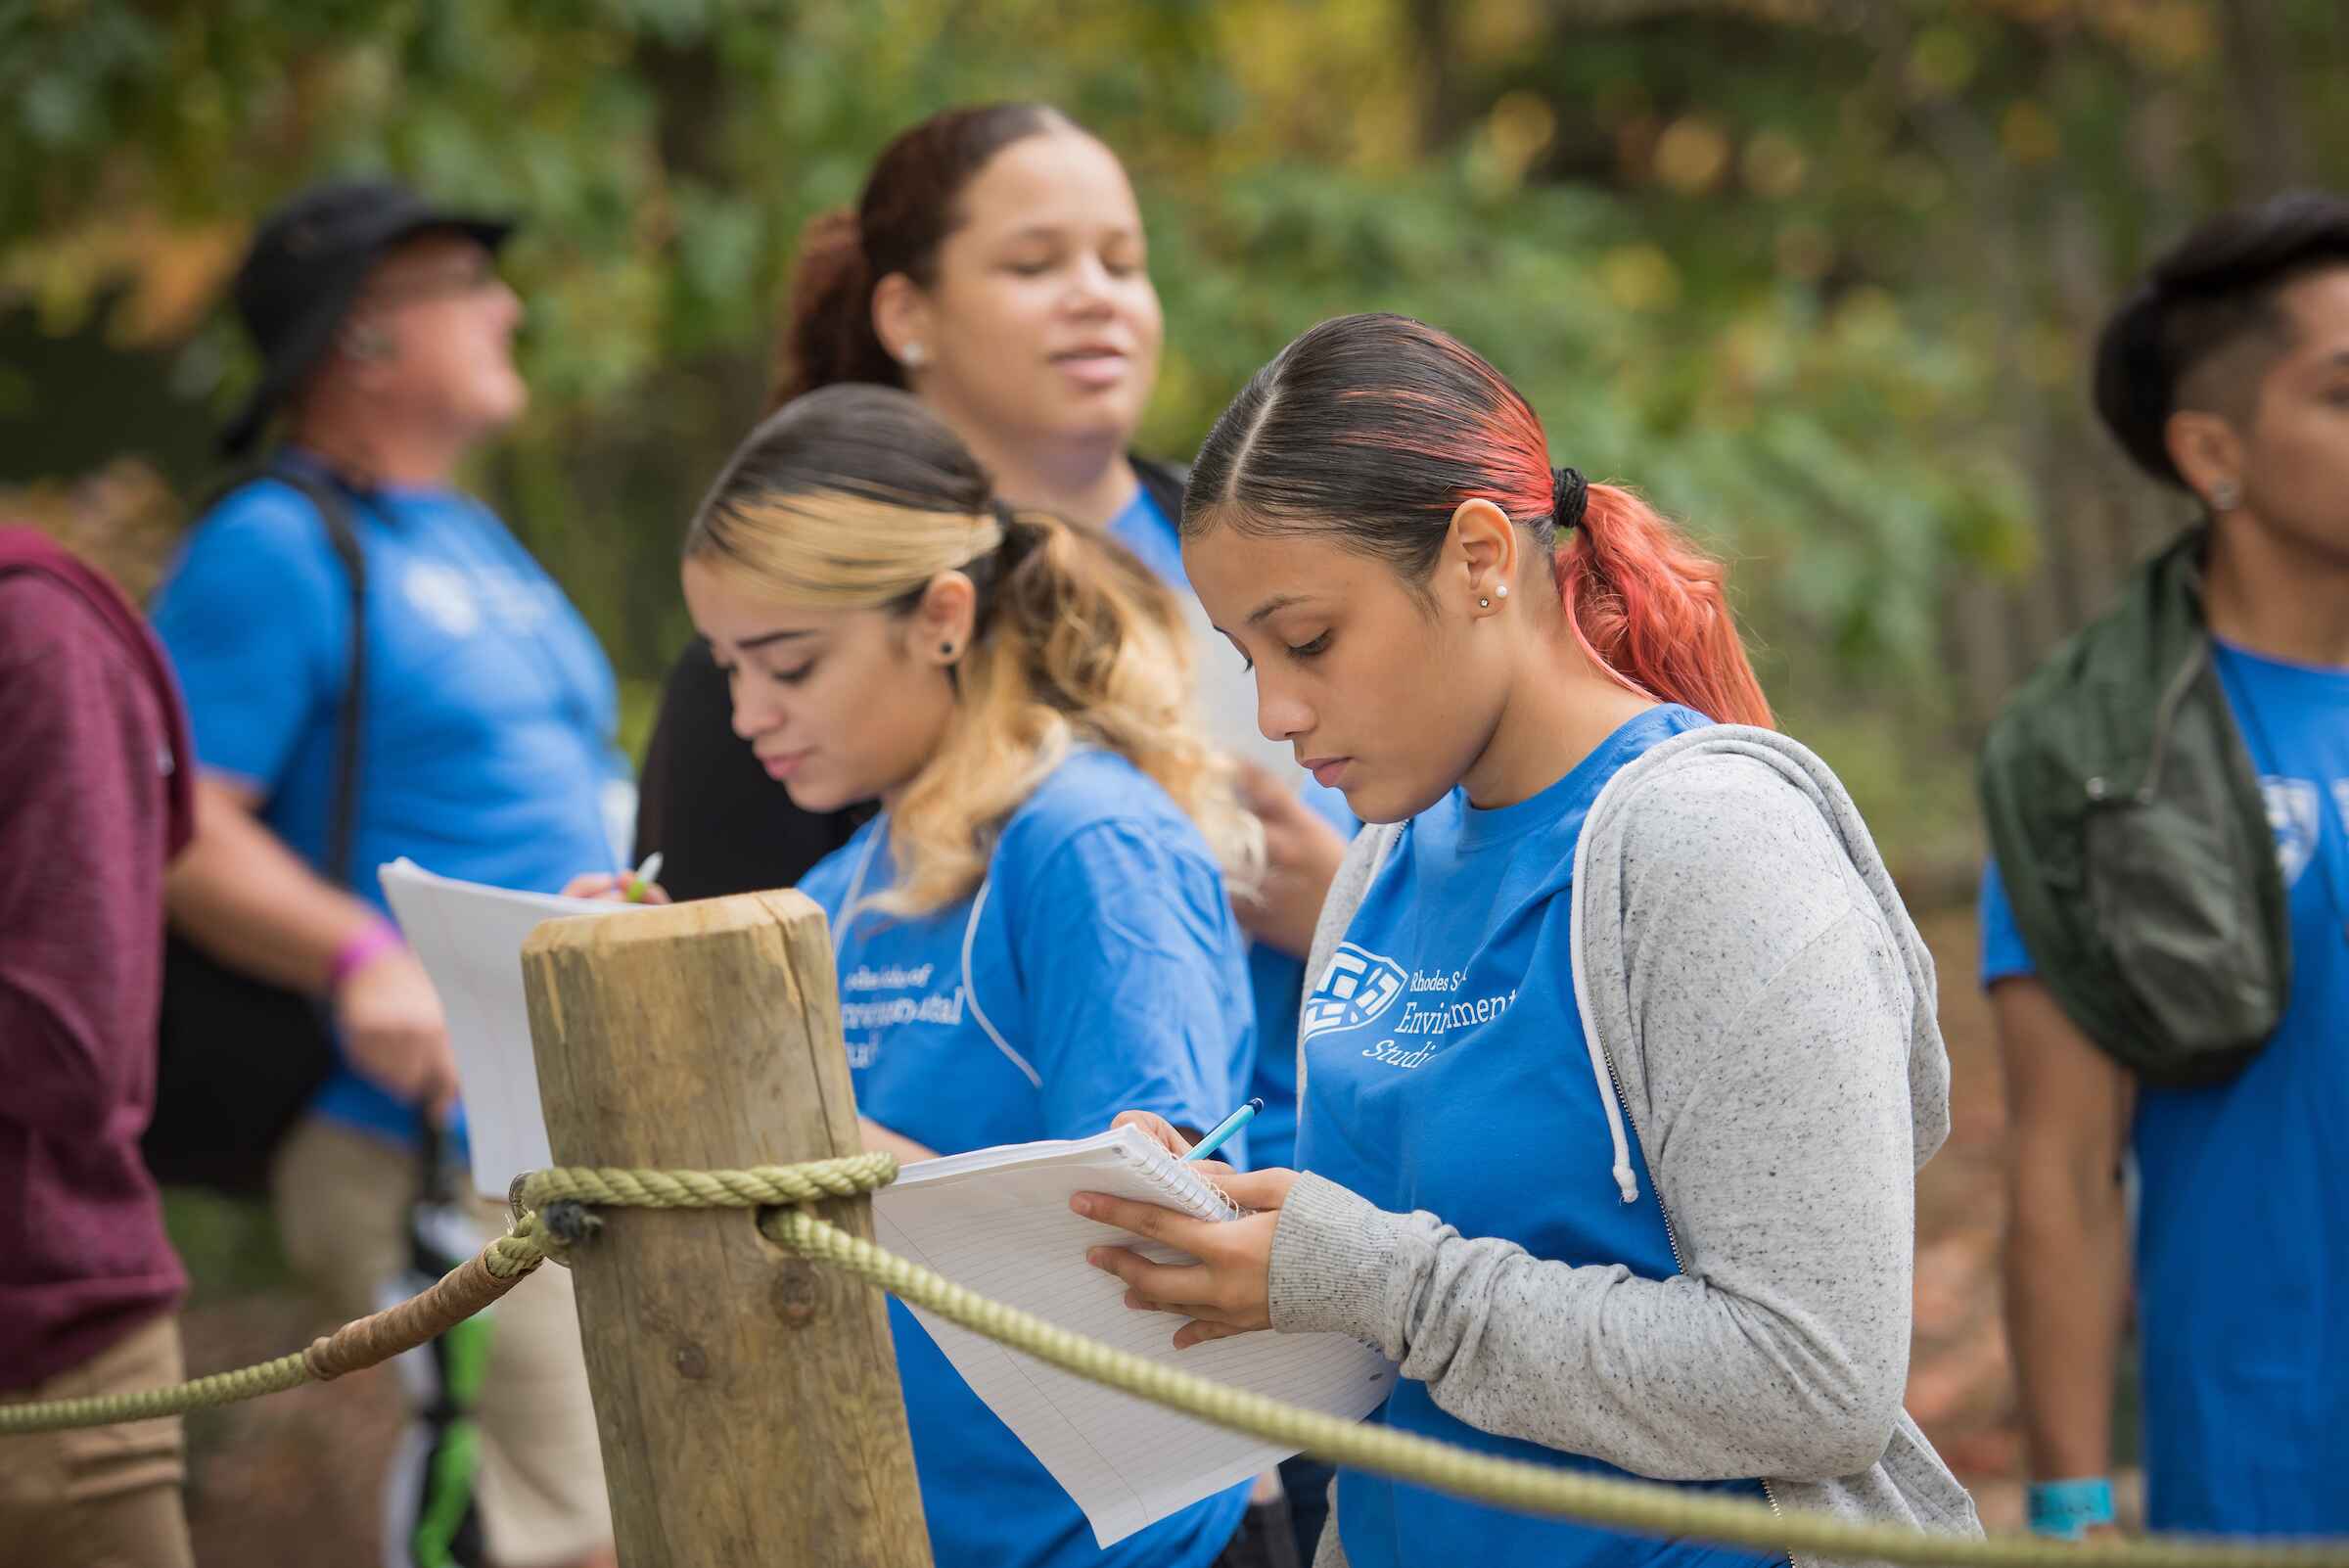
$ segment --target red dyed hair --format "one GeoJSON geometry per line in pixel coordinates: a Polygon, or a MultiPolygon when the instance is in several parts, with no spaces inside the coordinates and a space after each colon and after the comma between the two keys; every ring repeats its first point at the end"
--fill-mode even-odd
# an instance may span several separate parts
{"type": "Polygon", "coordinates": [[[1549,466],[1547,438],[1528,403],[1497,369],[1451,337],[1405,316],[1367,313],[1325,322],[1295,341],[1256,376],[1217,422],[1192,468],[1182,530],[1195,535],[1214,520],[1266,530],[1312,529],[1340,533],[1351,546],[1387,560],[1411,583],[1428,579],[1458,505],[1473,498],[1492,502],[1552,557],[1555,581],[1577,643],[1598,669],[1632,691],[1690,708],[1720,721],[1771,726],[1772,713],[1745,654],[1725,593],[1725,569],[1633,492],[1612,484],[1572,485],[1549,466]],[[1581,491],[1581,516],[1558,517],[1558,503],[1581,491]]]}
{"type": "Polygon", "coordinates": [[[1726,571],[1635,494],[1614,484],[1590,484],[1583,521],[1553,557],[1556,580],[1578,643],[1599,668],[1633,690],[1685,706],[1719,721],[1773,727],[1773,714],[1744,651],[1726,593],[1726,571]]]}

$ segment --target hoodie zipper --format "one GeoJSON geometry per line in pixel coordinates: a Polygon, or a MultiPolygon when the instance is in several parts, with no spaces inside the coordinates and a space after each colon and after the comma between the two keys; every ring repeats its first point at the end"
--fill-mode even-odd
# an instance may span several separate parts
{"type": "MultiPolygon", "coordinates": [[[[1582,944],[1578,937],[1571,943],[1571,966],[1579,1015],[1593,1061],[1603,1065],[1609,1092],[1603,1104],[1613,1140],[1613,1173],[1624,1203],[1629,1204],[1636,1200],[1636,1182],[1630,1166],[1626,1122],[1632,1136],[1638,1136],[1636,1118],[1630,1110],[1614,1059],[1601,1038],[1588,1004],[1582,944]]],[[[1637,766],[1635,762],[1621,770],[1603,787],[1587,813],[1575,859],[1573,882],[1578,906],[1586,881],[1590,823],[1597,820],[1609,794],[1637,766]]],[[[1677,1274],[1687,1276],[1688,1272],[1669,1209],[1659,1188],[1655,1195],[1677,1274]]],[[[1773,1516],[1782,1520],[1785,1516],[1768,1477],[1757,1477],[1773,1516]]],[[[1789,1549],[1784,1555],[1789,1568],[1800,1568],[1789,1549]]]]}
{"type": "MultiPolygon", "coordinates": [[[[1758,1479],[1773,1516],[1783,1522],[1784,1514],[1768,1478],[1760,1477],[1758,1479]]],[[[1788,1568],[1799,1568],[1790,1549],[1784,1553],[1788,1568]]]]}

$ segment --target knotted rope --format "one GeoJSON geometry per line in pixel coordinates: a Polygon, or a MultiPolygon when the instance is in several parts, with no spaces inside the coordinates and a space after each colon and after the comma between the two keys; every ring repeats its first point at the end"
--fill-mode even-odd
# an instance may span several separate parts
{"type": "Polygon", "coordinates": [[[895,1179],[897,1161],[885,1153],[728,1172],[562,1167],[530,1174],[514,1183],[515,1222],[509,1231],[422,1295],[320,1339],[299,1355],[164,1389],[100,1399],[0,1407],[0,1436],[164,1415],[251,1398],[370,1366],[431,1338],[493,1302],[543,1262],[593,1229],[565,1217],[565,1207],[763,1208],[759,1229],[781,1247],[858,1275],[907,1302],[1079,1376],[1323,1459],[1500,1506],[1659,1537],[1687,1538],[1817,1557],[1960,1568],[2349,1568],[2349,1542],[2272,1544],[2173,1537],[2072,1543],[2030,1537],[1966,1538],[1844,1521],[1644,1482],[1606,1478],[1488,1455],[1380,1426],[1339,1419],[1210,1381],[1078,1335],[974,1292],[817,1218],[801,1205],[873,1190],[895,1179]]]}

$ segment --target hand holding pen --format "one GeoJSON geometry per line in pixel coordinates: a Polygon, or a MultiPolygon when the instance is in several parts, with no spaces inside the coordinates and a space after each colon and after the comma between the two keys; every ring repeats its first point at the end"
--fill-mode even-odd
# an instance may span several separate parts
{"type": "Polygon", "coordinates": [[[1231,1137],[1243,1130],[1264,1107],[1264,1099],[1252,1098],[1231,1113],[1207,1133],[1198,1143],[1180,1157],[1184,1162],[1201,1160],[1213,1153],[1231,1137]]]}
{"type": "Polygon", "coordinates": [[[1203,1172],[1244,1212],[1236,1221],[1203,1221],[1170,1208],[1090,1192],[1074,1195],[1070,1206],[1078,1214],[1110,1227],[1165,1244],[1198,1261],[1186,1264],[1162,1265],[1124,1244],[1104,1243],[1087,1249],[1087,1262],[1126,1283],[1125,1305],[1134,1310],[1177,1314],[1188,1319],[1173,1335],[1175,1349],[1270,1327],[1269,1273],[1271,1243],[1281,1208],[1300,1174],[1287,1168],[1239,1173],[1204,1157],[1255,1116],[1256,1101],[1228,1116],[1193,1149],[1164,1118],[1147,1112],[1122,1112],[1115,1125],[1134,1125],[1185,1159],[1197,1159],[1203,1172]]]}
{"type": "Polygon", "coordinates": [[[600,900],[667,904],[673,900],[657,881],[665,857],[658,850],[647,856],[634,872],[589,873],[574,878],[563,890],[564,897],[600,900]]]}

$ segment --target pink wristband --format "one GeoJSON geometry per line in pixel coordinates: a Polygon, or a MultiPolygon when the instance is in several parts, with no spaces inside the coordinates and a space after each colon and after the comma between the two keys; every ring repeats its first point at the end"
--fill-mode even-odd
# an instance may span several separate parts
{"type": "Polygon", "coordinates": [[[378,918],[345,941],[336,951],[330,963],[329,976],[329,992],[339,991],[351,976],[386,949],[402,945],[403,940],[395,925],[378,918]]]}

